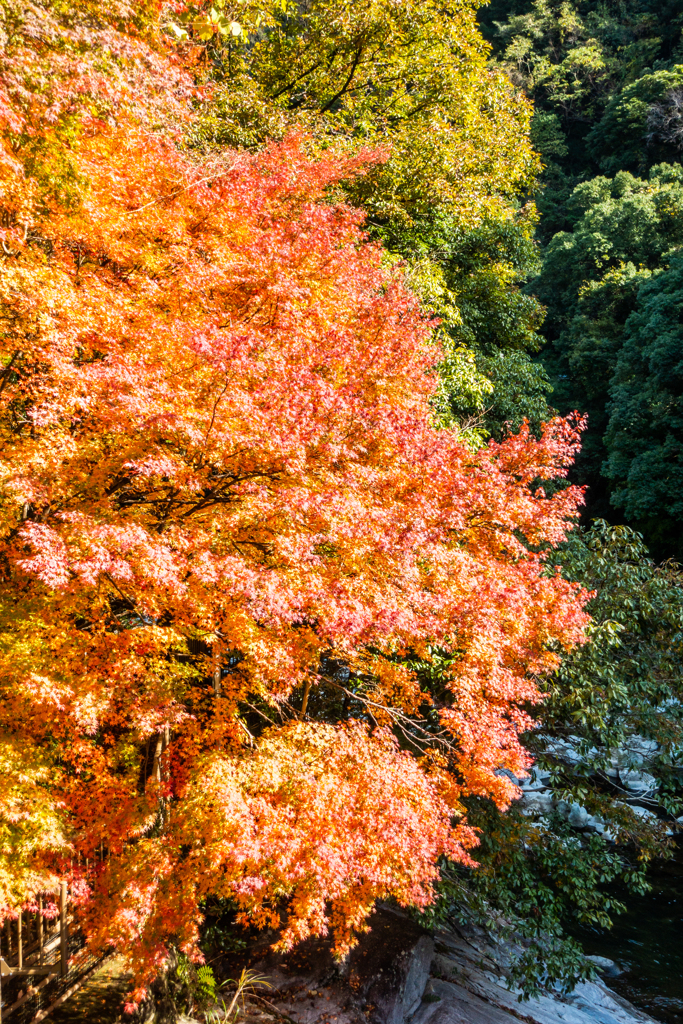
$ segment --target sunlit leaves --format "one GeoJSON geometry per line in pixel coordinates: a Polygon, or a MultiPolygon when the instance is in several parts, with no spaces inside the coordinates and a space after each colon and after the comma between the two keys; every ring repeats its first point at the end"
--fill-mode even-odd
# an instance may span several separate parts
{"type": "MultiPolygon", "coordinates": [[[[72,13],[74,24],[11,56],[24,89],[12,91],[3,152],[5,242],[12,251],[0,268],[2,391],[0,395],[2,730],[31,766],[39,748],[48,761],[47,809],[78,856],[106,847],[107,870],[80,880],[79,911],[95,944],[114,940],[145,980],[162,966],[171,939],[193,953],[202,899],[212,892],[235,899],[256,924],[282,921],[284,943],[331,928],[342,955],[379,897],[424,905],[442,853],[465,862],[473,837],[462,817],[462,795],[481,792],[506,807],[515,789],[498,769],[522,770],[527,761],[518,739],[539,679],[583,636],[581,589],[544,570],[543,550],[562,541],[581,497],[572,487],[548,497],[537,482],[565,476],[579,442],[580,422],[559,420],[472,453],[456,430],[434,428],[435,368],[441,357],[431,322],[398,269],[363,235],[361,212],[330,201],[330,190],[382,166],[383,152],[312,157],[297,134],[254,155],[225,151],[200,158],[184,144],[198,99],[192,51],[185,66],[151,19],[127,35],[104,20],[96,33],[72,13]],[[420,683],[401,662],[437,647],[451,655],[449,684],[428,710],[435,729],[424,737],[420,683]],[[71,192],[34,173],[36,155],[69,160],[71,192]],[[105,29],[116,75],[97,75],[105,29]],[[315,697],[324,687],[340,695],[336,720],[315,697]],[[400,751],[389,729],[411,736],[411,753],[400,751]],[[36,61],[46,86],[31,92],[36,61]],[[38,136],[20,128],[30,114],[38,136]],[[347,674],[326,672],[332,660],[347,674]]],[[[27,845],[21,871],[40,865],[65,870],[48,829],[39,850],[27,845]]]]}

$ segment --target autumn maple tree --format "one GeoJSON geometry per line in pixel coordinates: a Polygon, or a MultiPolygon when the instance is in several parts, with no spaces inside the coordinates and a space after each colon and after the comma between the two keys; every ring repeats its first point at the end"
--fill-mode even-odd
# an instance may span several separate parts
{"type": "Polygon", "coordinates": [[[517,736],[530,722],[522,706],[537,696],[536,683],[583,634],[582,590],[546,568],[543,552],[563,539],[581,497],[573,487],[545,492],[541,481],[563,477],[578,443],[578,423],[560,420],[475,451],[434,421],[434,325],[380,247],[365,240],[362,212],[329,200],[329,189],[376,166],[384,152],[307,156],[307,140],[294,134],[254,155],[229,150],[201,159],[185,145],[197,88],[191,62],[158,33],[156,5],[85,4],[70,8],[6,4],[7,41],[2,72],[1,454],[0,719],[3,772],[0,900],[8,914],[68,876],[92,945],[116,944],[132,961],[142,984],[164,964],[170,942],[195,953],[201,900],[212,894],[233,900],[241,920],[281,927],[281,945],[332,929],[338,953],[346,952],[379,897],[421,907],[430,901],[440,855],[466,863],[476,842],[460,798],[485,794],[504,808],[515,793],[503,767],[519,773],[527,762],[517,736]],[[438,650],[450,658],[446,689],[431,694],[410,665],[428,664],[438,650]],[[322,690],[339,695],[339,711],[315,699],[322,690]]]}

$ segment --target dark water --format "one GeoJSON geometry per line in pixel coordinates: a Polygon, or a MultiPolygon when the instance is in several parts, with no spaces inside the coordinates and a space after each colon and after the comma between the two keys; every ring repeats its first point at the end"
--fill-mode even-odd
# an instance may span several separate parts
{"type": "Polygon", "coordinates": [[[597,954],[613,960],[625,971],[619,978],[606,980],[610,987],[655,1018],[668,1024],[683,1024],[683,847],[679,847],[676,859],[653,868],[650,877],[652,891],[641,897],[620,893],[614,893],[628,908],[626,913],[615,919],[614,928],[609,932],[580,930],[575,933],[589,954],[597,954]]]}

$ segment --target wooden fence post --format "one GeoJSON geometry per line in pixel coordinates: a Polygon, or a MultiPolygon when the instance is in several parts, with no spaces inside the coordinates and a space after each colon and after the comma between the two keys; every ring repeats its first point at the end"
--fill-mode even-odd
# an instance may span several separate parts
{"type": "Polygon", "coordinates": [[[43,903],[42,896],[39,896],[38,904],[39,908],[38,930],[39,952],[39,964],[42,968],[44,959],[43,942],[43,927],[44,929],[42,909],[43,911],[43,903]]]}
{"type": "Polygon", "coordinates": [[[61,976],[65,977],[68,971],[68,946],[67,923],[67,883],[62,881],[60,889],[60,960],[61,976]]]}

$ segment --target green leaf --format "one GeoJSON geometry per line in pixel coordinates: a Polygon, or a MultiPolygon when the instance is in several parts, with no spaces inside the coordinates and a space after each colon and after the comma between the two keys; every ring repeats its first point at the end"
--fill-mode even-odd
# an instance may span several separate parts
{"type": "Polygon", "coordinates": [[[203,14],[202,16],[195,18],[192,23],[192,28],[194,37],[202,41],[206,41],[212,37],[214,33],[214,27],[210,18],[203,14]]]}
{"type": "Polygon", "coordinates": [[[184,41],[188,39],[188,34],[186,29],[180,27],[173,23],[169,23],[169,29],[178,41],[184,41]]]}
{"type": "Polygon", "coordinates": [[[229,36],[238,37],[243,34],[243,28],[239,22],[229,19],[222,15],[217,20],[218,30],[223,37],[229,36]]]}

